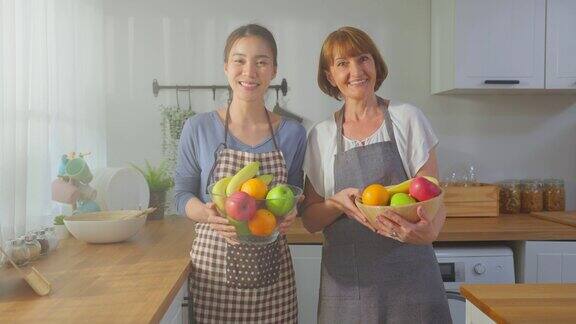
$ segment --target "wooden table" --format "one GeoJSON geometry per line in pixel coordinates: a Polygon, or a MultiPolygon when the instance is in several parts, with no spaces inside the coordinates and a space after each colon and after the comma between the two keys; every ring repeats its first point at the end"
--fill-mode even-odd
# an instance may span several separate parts
{"type": "Polygon", "coordinates": [[[160,221],[147,221],[145,226],[137,235],[126,242],[100,245],[83,243],[72,238],[61,241],[57,250],[32,264],[52,283],[53,291],[49,296],[41,297],[36,295],[17,274],[14,268],[0,270],[0,323],[142,323],[159,322],[180,288],[185,283],[190,267],[190,259],[189,252],[195,235],[193,223],[187,219],[172,216],[160,221]]]}
{"type": "Polygon", "coordinates": [[[489,285],[483,284],[481,285],[462,285],[460,289],[462,295],[471,303],[496,323],[520,323],[525,324],[532,323],[537,324],[572,323],[576,323],[576,284],[509,284],[489,285]]]}
{"type": "MultiPolygon", "coordinates": [[[[534,217],[527,214],[518,214],[514,215],[501,215],[497,217],[479,217],[447,218],[444,226],[437,240],[438,242],[475,241],[516,241],[539,240],[576,240],[576,227],[566,225],[534,217]]],[[[295,223],[290,229],[287,235],[289,242],[295,244],[321,244],[324,236],[320,233],[310,234],[303,226],[300,219],[297,219],[295,223]]]]}

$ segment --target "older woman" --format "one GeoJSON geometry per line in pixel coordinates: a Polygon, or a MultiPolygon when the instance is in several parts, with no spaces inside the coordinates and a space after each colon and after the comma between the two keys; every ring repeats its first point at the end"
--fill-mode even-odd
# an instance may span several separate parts
{"type": "Polygon", "coordinates": [[[450,314],[437,261],[431,244],[437,236],[445,220],[444,208],[436,215],[428,215],[421,209],[417,211],[421,221],[410,223],[393,213],[378,216],[378,228],[373,228],[354,204],[354,198],[359,195],[361,189],[373,183],[385,185],[395,184],[418,175],[438,176],[435,149],[438,142],[429,122],[420,110],[412,105],[380,98],[375,93],[387,75],[387,67],[374,43],[366,33],[353,27],[343,27],[331,33],[324,42],[321,52],[318,73],[318,82],[322,91],[338,100],[343,99],[344,105],[331,118],[316,125],[310,132],[304,166],[306,177],[303,223],[310,232],[323,231],[325,238],[323,249],[319,309],[319,323],[451,323],[450,314]]]}

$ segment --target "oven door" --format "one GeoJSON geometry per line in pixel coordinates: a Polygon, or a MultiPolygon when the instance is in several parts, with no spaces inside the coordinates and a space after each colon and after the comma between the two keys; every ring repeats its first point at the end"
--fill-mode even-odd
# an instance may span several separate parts
{"type": "Polygon", "coordinates": [[[448,301],[453,324],[465,324],[465,298],[459,293],[460,284],[465,281],[465,264],[462,262],[451,262],[448,260],[439,260],[439,265],[448,301]]]}
{"type": "Polygon", "coordinates": [[[465,304],[466,300],[458,291],[450,290],[446,290],[446,294],[448,301],[451,316],[453,324],[465,324],[465,309],[466,311],[465,304]]]}

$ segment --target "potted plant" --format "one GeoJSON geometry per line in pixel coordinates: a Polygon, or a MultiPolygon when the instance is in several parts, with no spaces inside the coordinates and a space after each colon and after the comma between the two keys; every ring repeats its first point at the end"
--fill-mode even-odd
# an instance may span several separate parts
{"type": "Polygon", "coordinates": [[[141,168],[133,164],[131,165],[144,176],[148,184],[150,192],[150,196],[149,207],[155,207],[158,209],[146,217],[149,219],[161,219],[164,217],[166,202],[166,195],[168,190],[173,187],[174,183],[171,175],[169,166],[166,160],[162,161],[157,167],[152,166],[146,159],[144,168],[141,168]]]}
{"type": "Polygon", "coordinates": [[[69,237],[69,233],[64,223],[64,219],[65,215],[61,214],[61,215],[56,216],[53,221],[54,226],[56,235],[59,240],[65,239],[69,237]]]}
{"type": "Polygon", "coordinates": [[[167,160],[167,163],[170,170],[175,169],[176,161],[178,145],[182,129],[186,120],[195,114],[190,107],[186,108],[182,108],[179,106],[160,106],[161,120],[160,124],[162,136],[162,151],[164,156],[167,160]]]}

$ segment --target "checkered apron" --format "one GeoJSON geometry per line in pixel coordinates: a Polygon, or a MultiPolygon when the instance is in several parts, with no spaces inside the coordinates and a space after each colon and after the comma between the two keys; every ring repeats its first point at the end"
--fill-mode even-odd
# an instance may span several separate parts
{"type": "MultiPolygon", "coordinates": [[[[192,262],[190,294],[193,305],[193,315],[197,323],[297,323],[297,305],[296,288],[293,265],[286,238],[281,235],[275,242],[265,245],[252,245],[246,244],[230,245],[207,224],[199,222],[196,226],[196,238],[190,253],[192,262]]],[[[274,174],[273,183],[287,183],[287,171],[282,153],[278,148],[268,113],[267,115],[275,150],[267,153],[248,153],[227,148],[229,111],[227,111],[225,127],[225,142],[217,149],[215,163],[209,179],[214,182],[234,174],[248,163],[257,161],[261,163],[259,174],[274,174]]]]}

